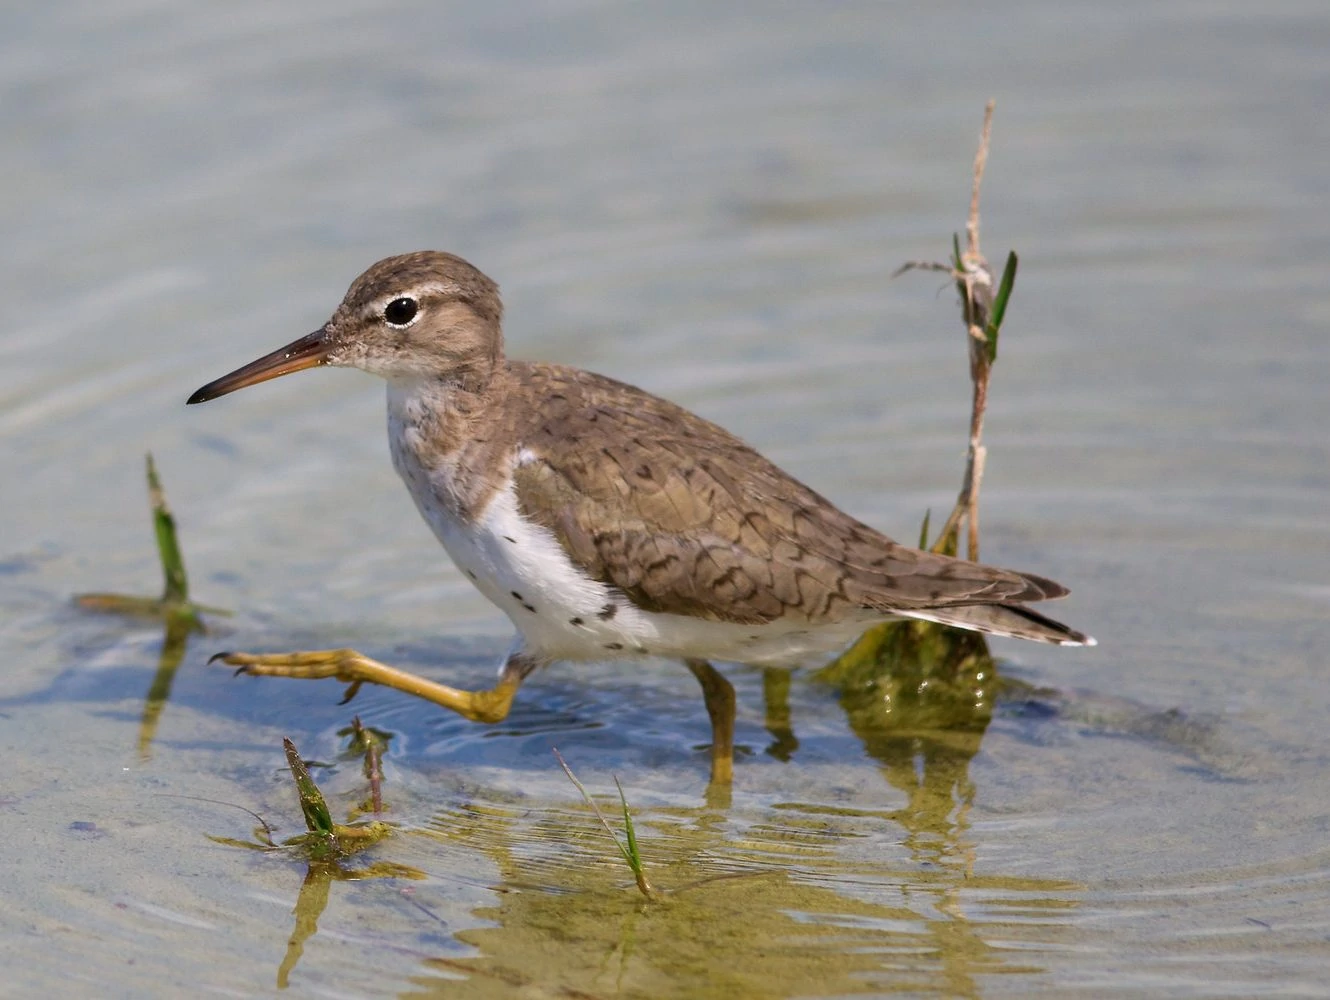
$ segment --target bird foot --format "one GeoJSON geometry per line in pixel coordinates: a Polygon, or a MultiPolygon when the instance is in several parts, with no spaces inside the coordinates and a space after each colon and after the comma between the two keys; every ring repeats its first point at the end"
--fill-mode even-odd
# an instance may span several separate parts
{"type": "Polygon", "coordinates": [[[342,704],[350,701],[365,683],[387,687],[428,700],[474,721],[493,723],[505,718],[524,674],[515,669],[502,675],[499,684],[493,690],[473,691],[458,690],[378,662],[350,648],[275,654],[219,653],[208,662],[220,661],[237,668],[235,674],[300,679],[335,679],[348,685],[342,704]]]}
{"type": "Polygon", "coordinates": [[[320,679],[335,678],[347,684],[363,683],[367,679],[362,668],[373,662],[351,649],[330,650],[269,654],[252,654],[236,652],[219,653],[209,659],[210,663],[220,661],[236,667],[235,675],[266,676],[305,679],[320,679]]]}

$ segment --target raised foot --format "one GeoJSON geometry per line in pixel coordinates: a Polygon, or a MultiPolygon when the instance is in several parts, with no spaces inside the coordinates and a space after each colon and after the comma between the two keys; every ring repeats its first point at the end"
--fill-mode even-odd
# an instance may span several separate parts
{"type": "Polygon", "coordinates": [[[506,673],[494,690],[466,691],[446,686],[379,662],[350,649],[267,654],[228,652],[216,654],[209,662],[220,661],[237,668],[236,674],[304,679],[336,679],[349,685],[342,703],[354,697],[362,684],[371,683],[395,689],[432,702],[474,721],[493,723],[505,719],[523,676],[518,672],[506,673]]]}
{"type": "Polygon", "coordinates": [[[236,667],[235,675],[266,676],[300,679],[321,679],[334,678],[348,685],[340,704],[345,704],[354,698],[364,682],[376,682],[376,669],[394,670],[364,656],[353,649],[342,649],[271,654],[252,654],[233,652],[220,653],[210,658],[209,663],[220,661],[236,667]]]}
{"type": "Polygon", "coordinates": [[[237,668],[236,674],[311,679],[336,678],[344,682],[365,681],[368,677],[358,676],[361,666],[367,664],[383,666],[351,649],[330,650],[267,654],[252,654],[237,652],[221,652],[210,658],[209,663],[220,661],[237,668]]]}

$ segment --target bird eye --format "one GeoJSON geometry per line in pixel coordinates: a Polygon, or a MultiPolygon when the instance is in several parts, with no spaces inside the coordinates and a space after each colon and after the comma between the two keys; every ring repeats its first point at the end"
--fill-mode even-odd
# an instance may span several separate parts
{"type": "Polygon", "coordinates": [[[392,300],[384,309],[384,320],[390,325],[398,327],[406,327],[417,317],[419,305],[415,299],[408,297],[402,297],[392,300]]]}

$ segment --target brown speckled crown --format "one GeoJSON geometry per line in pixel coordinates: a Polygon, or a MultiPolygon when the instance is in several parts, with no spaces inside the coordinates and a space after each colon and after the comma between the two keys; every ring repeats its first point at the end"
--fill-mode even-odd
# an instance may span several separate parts
{"type": "Polygon", "coordinates": [[[448,290],[450,296],[470,306],[483,321],[498,328],[502,319],[502,306],[498,284],[461,257],[441,251],[417,251],[380,260],[356,278],[344,296],[343,307],[349,308],[399,294],[404,290],[421,287],[437,286],[448,290]]]}

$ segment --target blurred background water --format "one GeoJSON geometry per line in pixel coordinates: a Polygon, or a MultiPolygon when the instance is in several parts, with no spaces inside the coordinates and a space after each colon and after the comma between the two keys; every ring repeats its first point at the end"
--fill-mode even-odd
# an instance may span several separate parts
{"type": "Polygon", "coordinates": [[[1330,937],[1330,684],[1329,291],[1330,13],[1322,3],[907,4],[310,3],[201,5],[108,0],[8,6],[0,15],[0,603],[2,994],[266,994],[282,979],[298,995],[636,996],[1029,995],[1323,996],[1330,937]],[[487,683],[509,630],[436,548],[387,462],[380,385],[357,372],[313,372],[186,411],[194,387],[321,324],[359,270],[386,254],[433,247],[463,254],[504,285],[512,355],[584,365],[664,394],[731,428],[854,514],[908,540],[926,508],[946,510],[960,479],[969,393],[953,294],[933,277],[887,278],[902,260],[943,257],[963,219],[982,104],[999,103],[984,202],[984,246],[995,261],[1016,247],[1023,261],[992,389],[984,502],[985,558],[1062,579],[1075,591],[1057,614],[1102,640],[1084,652],[1001,644],[1004,674],[1045,690],[1000,704],[988,729],[942,746],[905,733],[863,740],[826,689],[794,676],[792,759],[765,753],[760,673],[734,668],[744,754],[728,810],[703,802],[705,716],[692,679],[675,667],[557,667],[528,682],[508,723],[486,730],[382,690],[339,708],[336,685],[235,680],[204,662],[217,649],[356,648],[462,686],[487,683]],[[425,876],[306,886],[297,860],[222,847],[205,835],[247,836],[244,812],[174,797],[195,794],[258,811],[289,835],[299,827],[279,737],[336,766],[320,773],[340,810],[364,793],[357,765],[337,757],[351,712],[394,734],[386,780],[401,835],[376,852],[425,876]],[[150,591],[157,583],[140,463],[154,451],[179,518],[196,596],[237,613],[190,643],[149,752],[140,753],[140,720],[162,646],[160,628],[76,612],[78,590],[150,591]],[[622,777],[662,885],[736,869],[760,875],[702,886],[645,910],[549,754],[554,743],[598,792],[622,777]],[[292,950],[293,904],[328,893],[317,929],[292,950]]]}

